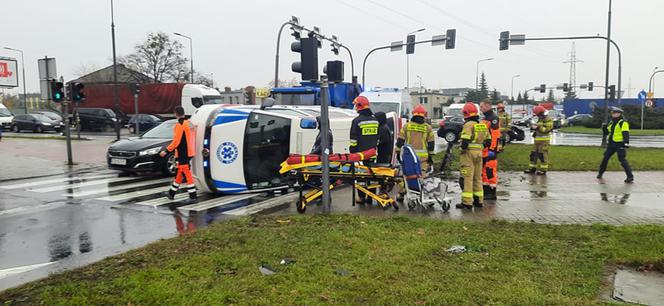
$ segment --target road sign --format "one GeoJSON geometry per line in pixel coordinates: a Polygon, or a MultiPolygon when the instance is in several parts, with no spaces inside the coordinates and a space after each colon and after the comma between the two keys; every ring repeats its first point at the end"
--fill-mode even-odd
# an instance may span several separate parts
{"type": "Polygon", "coordinates": [[[432,37],[431,42],[432,46],[442,45],[445,44],[446,39],[446,35],[436,35],[432,37]]]}
{"type": "Polygon", "coordinates": [[[654,92],[651,91],[647,93],[647,98],[652,99],[650,98],[654,98],[654,92]]]}
{"type": "Polygon", "coordinates": [[[4,58],[0,58],[0,87],[9,88],[18,87],[18,81],[17,64],[17,60],[12,58],[6,58],[2,57],[4,58]]]}
{"type": "Polygon", "coordinates": [[[46,80],[55,79],[57,78],[56,59],[54,58],[48,58],[46,57],[42,59],[38,59],[39,78],[42,80],[46,80]]]}
{"type": "Polygon", "coordinates": [[[398,51],[402,50],[403,45],[403,41],[396,41],[391,43],[390,51],[398,51]]]}
{"type": "Polygon", "coordinates": [[[639,92],[637,96],[637,101],[638,99],[639,103],[643,103],[646,99],[646,92],[643,90],[639,92]]]}
{"type": "Polygon", "coordinates": [[[255,91],[256,97],[261,98],[265,98],[269,97],[270,93],[270,92],[269,88],[256,88],[255,91]]]}
{"type": "Polygon", "coordinates": [[[649,99],[645,101],[646,108],[647,107],[653,107],[654,105],[654,104],[653,100],[649,99]]]}

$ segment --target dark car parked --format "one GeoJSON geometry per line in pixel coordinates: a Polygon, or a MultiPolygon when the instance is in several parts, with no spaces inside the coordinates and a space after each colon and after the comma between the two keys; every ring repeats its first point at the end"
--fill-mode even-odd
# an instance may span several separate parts
{"type": "Polygon", "coordinates": [[[174,126],[177,121],[173,119],[164,122],[138,137],[120,140],[109,147],[107,153],[107,162],[109,168],[128,172],[135,172],[160,171],[166,175],[174,175],[176,170],[175,165],[175,159],[172,153],[163,158],[159,156],[159,152],[163,150],[169,144],[172,139],[174,126]]]}
{"type": "MultiPolygon", "coordinates": [[[[447,116],[439,122],[439,128],[437,132],[438,136],[445,139],[448,142],[453,143],[458,141],[461,132],[463,128],[464,122],[464,118],[457,116],[447,116]]],[[[523,141],[525,138],[525,134],[523,130],[517,127],[512,126],[511,130],[507,133],[506,140],[507,142],[518,141],[523,141]]]]}
{"type": "Polygon", "coordinates": [[[571,126],[579,125],[583,125],[592,120],[592,115],[588,114],[578,114],[570,117],[567,120],[568,125],[571,126]]]}
{"type": "Polygon", "coordinates": [[[51,111],[36,111],[35,114],[40,114],[45,116],[49,118],[54,121],[60,125],[64,125],[63,117],[59,114],[55,112],[51,111]]]}
{"type": "Polygon", "coordinates": [[[162,120],[156,116],[148,114],[139,114],[134,116],[128,121],[127,125],[130,133],[135,134],[136,132],[136,122],[138,121],[139,128],[139,132],[145,132],[162,123],[162,120]]]}
{"type": "Polygon", "coordinates": [[[41,133],[47,131],[51,131],[60,132],[64,127],[63,123],[55,121],[42,114],[22,114],[14,116],[12,123],[12,131],[17,133],[21,131],[27,130],[32,131],[36,133],[41,133]]]}
{"type": "Polygon", "coordinates": [[[79,115],[80,124],[82,130],[90,130],[106,132],[114,129],[116,124],[117,118],[116,114],[110,109],[100,108],[80,108],[76,111],[79,115]]]}

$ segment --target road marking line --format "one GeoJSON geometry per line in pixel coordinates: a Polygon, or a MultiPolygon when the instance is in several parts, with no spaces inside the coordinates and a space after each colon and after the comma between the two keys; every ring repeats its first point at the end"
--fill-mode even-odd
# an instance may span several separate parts
{"type": "Polygon", "coordinates": [[[61,183],[70,181],[89,180],[104,178],[108,178],[113,177],[113,174],[108,174],[104,175],[100,175],[87,177],[80,176],[65,178],[54,179],[39,181],[33,181],[28,183],[24,183],[8,185],[0,186],[1,189],[15,189],[35,186],[52,184],[55,183],[61,183]]]}
{"type": "Polygon", "coordinates": [[[53,262],[49,262],[37,264],[22,266],[0,270],[0,279],[1,279],[14,274],[18,274],[26,272],[57,263],[55,261],[53,262]]]}
{"type": "Polygon", "coordinates": [[[94,190],[78,192],[74,192],[69,194],[64,194],[61,196],[68,196],[76,198],[105,193],[110,192],[127,189],[149,185],[153,184],[162,183],[168,182],[172,180],[172,178],[163,178],[161,179],[154,179],[123,185],[116,186],[105,188],[99,188],[94,190]]]}
{"type": "Polygon", "coordinates": [[[59,202],[58,203],[54,203],[32,206],[22,206],[6,210],[4,210],[0,211],[0,216],[2,216],[20,214],[33,211],[34,210],[45,210],[54,208],[66,205],[66,204],[59,202]]]}
{"type": "Polygon", "coordinates": [[[285,204],[292,201],[296,200],[299,195],[298,193],[292,193],[267,200],[260,203],[227,211],[222,214],[225,214],[239,216],[251,215],[270,208],[285,204]]]}
{"type": "Polygon", "coordinates": [[[135,180],[135,177],[122,177],[120,178],[104,179],[87,182],[81,183],[71,184],[49,187],[33,189],[28,189],[28,191],[40,193],[43,193],[56,191],[70,189],[74,189],[84,187],[110,183],[119,182],[130,180],[135,180]]]}
{"type": "Polygon", "coordinates": [[[150,189],[136,191],[134,192],[126,193],[115,195],[97,198],[94,199],[98,200],[114,202],[127,200],[144,196],[160,193],[168,190],[169,186],[165,186],[161,187],[158,187],[150,189]]]}
{"type": "Polygon", "coordinates": [[[201,211],[230,204],[244,200],[253,198],[258,196],[262,194],[241,194],[243,195],[224,196],[217,198],[212,199],[194,204],[178,207],[179,210],[197,211],[201,211]]]}
{"type": "Polygon", "coordinates": [[[165,197],[150,200],[142,202],[134,203],[134,204],[147,206],[151,206],[155,207],[171,203],[172,202],[176,203],[177,202],[182,201],[188,198],[188,193],[187,192],[183,193],[176,194],[175,199],[172,201],[164,196],[165,197]]]}

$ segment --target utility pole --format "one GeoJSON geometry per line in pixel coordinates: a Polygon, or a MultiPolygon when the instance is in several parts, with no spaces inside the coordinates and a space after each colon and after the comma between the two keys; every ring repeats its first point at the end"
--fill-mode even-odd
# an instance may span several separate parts
{"type": "MultiPolygon", "coordinates": [[[[113,67],[113,87],[114,91],[113,96],[114,106],[116,114],[119,110],[119,104],[117,84],[117,71],[116,48],[115,34],[114,15],[114,9],[113,0],[111,0],[111,23],[112,45],[113,67]]],[[[116,136],[116,140],[120,140],[120,123],[116,117],[115,126],[116,136]]]]}
{"type": "Polygon", "coordinates": [[[570,63],[569,82],[570,89],[567,94],[567,97],[570,97],[575,96],[576,80],[576,63],[579,62],[584,62],[581,60],[576,59],[575,42],[572,42],[572,48],[570,54],[570,59],[562,63],[570,63]]]}
{"type": "Polygon", "coordinates": [[[322,202],[324,207],[324,211],[328,214],[331,210],[330,195],[330,183],[329,160],[329,154],[330,150],[329,145],[329,129],[329,115],[328,110],[329,100],[328,81],[327,76],[320,76],[320,83],[321,107],[321,117],[320,121],[321,127],[321,145],[323,149],[321,150],[322,170],[321,186],[323,191],[322,196],[323,197],[322,202]]]}
{"type": "MultiPolygon", "coordinates": [[[[609,0],[608,14],[607,37],[606,57],[605,80],[605,102],[604,104],[605,114],[603,122],[605,125],[608,124],[609,113],[608,112],[608,102],[609,72],[610,59],[611,31],[611,12],[612,0],[609,0]]],[[[603,134],[601,145],[604,148],[607,144],[607,135],[603,134]]],[[[620,98],[620,85],[618,91],[618,95],[620,98]]]]}

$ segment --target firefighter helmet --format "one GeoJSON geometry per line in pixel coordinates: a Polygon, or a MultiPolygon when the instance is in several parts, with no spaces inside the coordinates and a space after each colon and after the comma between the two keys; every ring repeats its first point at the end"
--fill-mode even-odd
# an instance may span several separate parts
{"type": "Polygon", "coordinates": [[[471,102],[467,102],[464,106],[462,111],[463,113],[464,118],[477,117],[479,116],[479,111],[477,105],[471,102]]]}
{"type": "Polygon", "coordinates": [[[370,102],[367,97],[361,96],[357,96],[353,101],[354,106],[355,104],[355,109],[358,111],[362,110],[367,109],[370,107],[370,102]]]}
{"type": "Polygon", "coordinates": [[[533,113],[538,116],[542,116],[545,115],[546,110],[543,106],[539,105],[535,107],[534,106],[533,113]]]}
{"type": "Polygon", "coordinates": [[[412,111],[413,116],[417,116],[426,117],[427,113],[427,112],[424,106],[420,104],[421,105],[417,105],[412,111]]]}

